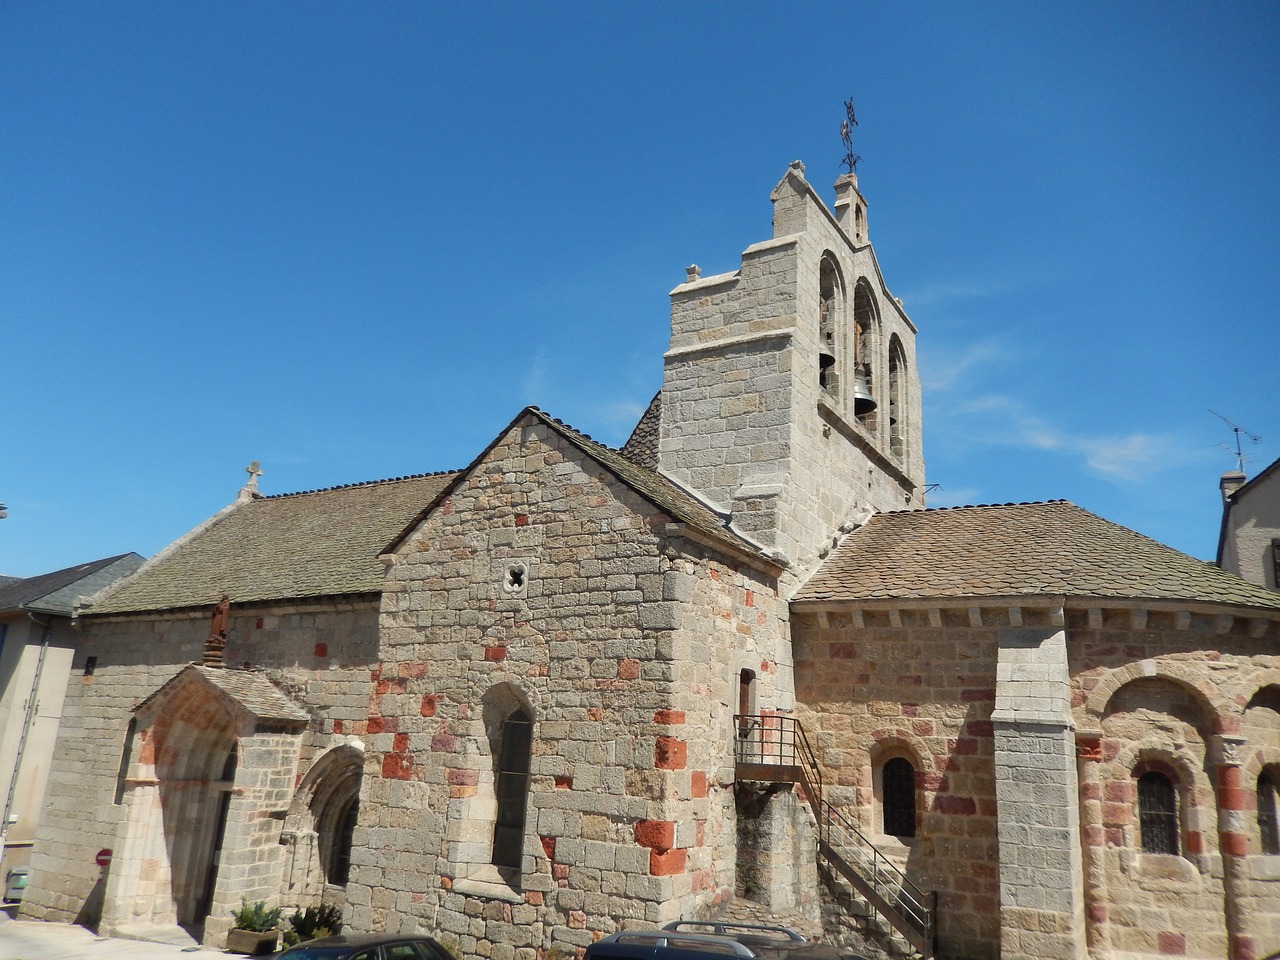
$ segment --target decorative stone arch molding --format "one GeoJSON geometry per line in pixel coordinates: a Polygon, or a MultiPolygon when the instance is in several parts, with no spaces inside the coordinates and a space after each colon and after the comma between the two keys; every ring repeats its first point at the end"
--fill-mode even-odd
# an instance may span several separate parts
{"type": "Polygon", "coordinates": [[[918,773],[932,774],[936,772],[932,753],[924,748],[920,738],[907,729],[899,727],[878,728],[872,732],[872,742],[868,748],[868,756],[872,765],[883,762],[895,756],[902,756],[910,760],[918,773]]]}
{"type": "Polygon", "coordinates": [[[281,841],[288,850],[285,887],[292,899],[299,903],[324,899],[327,886],[346,886],[342,868],[349,865],[350,849],[350,818],[358,808],[360,791],[363,778],[364,744],[355,739],[326,751],[313,762],[301,780],[286,815],[281,841]]]}
{"type": "Polygon", "coordinates": [[[1204,679],[1192,665],[1174,661],[1144,660],[1108,672],[1088,695],[1083,708],[1094,726],[1101,720],[1116,693],[1123,687],[1136,680],[1161,679],[1177,684],[1191,693],[1204,713],[1210,727],[1205,732],[1230,732],[1238,729],[1240,709],[1226,694],[1204,679]]]}
{"type": "Polygon", "coordinates": [[[890,838],[918,837],[922,819],[928,813],[928,805],[922,802],[923,794],[937,792],[930,786],[936,782],[934,758],[913,733],[901,728],[889,728],[872,731],[872,743],[868,749],[872,789],[871,820],[870,825],[875,833],[890,838]],[[909,831],[891,831],[886,825],[895,815],[890,810],[890,793],[894,792],[892,784],[886,782],[885,768],[894,760],[904,760],[910,764],[913,781],[911,785],[911,827],[909,831]]]}
{"type": "Polygon", "coordinates": [[[1247,675],[1240,685],[1242,690],[1242,700],[1246,710],[1251,703],[1256,701],[1260,694],[1271,688],[1280,693],[1280,669],[1266,668],[1247,675]]]}

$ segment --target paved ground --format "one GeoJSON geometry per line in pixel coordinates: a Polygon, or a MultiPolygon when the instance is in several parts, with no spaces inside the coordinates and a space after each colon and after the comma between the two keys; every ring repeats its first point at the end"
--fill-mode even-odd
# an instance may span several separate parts
{"type": "Polygon", "coordinates": [[[0,912],[0,957],[4,960],[170,960],[217,957],[227,960],[232,956],[220,951],[179,944],[163,944],[111,938],[99,938],[89,930],[74,925],[9,919],[6,914],[0,912]]]}
{"type": "MultiPolygon", "coordinates": [[[[10,919],[6,913],[0,911],[0,960],[180,960],[217,957],[227,960],[234,956],[221,951],[198,947],[190,943],[159,943],[117,938],[100,938],[87,929],[75,925],[10,919]]],[[[821,927],[814,920],[795,915],[770,915],[759,905],[740,899],[727,902],[719,912],[719,919],[745,922],[784,923],[811,937],[821,936],[821,927]]]]}

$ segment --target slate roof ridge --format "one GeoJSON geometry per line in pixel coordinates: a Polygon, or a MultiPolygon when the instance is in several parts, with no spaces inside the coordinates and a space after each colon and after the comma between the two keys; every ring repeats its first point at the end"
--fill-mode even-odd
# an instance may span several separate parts
{"type": "Polygon", "coordinates": [[[259,501],[278,500],[355,488],[410,481],[442,476],[452,476],[463,471],[456,469],[448,470],[431,471],[394,477],[359,481],[318,488],[274,494],[257,494],[253,497],[251,502],[259,501]]]}
{"type": "Polygon", "coordinates": [[[132,551],[121,554],[82,563],[26,578],[16,578],[0,582],[0,611],[20,610],[39,600],[66,588],[132,555],[132,551]]]}

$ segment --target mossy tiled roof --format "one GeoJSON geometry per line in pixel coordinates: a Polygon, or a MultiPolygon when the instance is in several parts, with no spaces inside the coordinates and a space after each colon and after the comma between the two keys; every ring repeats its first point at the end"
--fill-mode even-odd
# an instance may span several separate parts
{"type": "Polygon", "coordinates": [[[191,665],[183,669],[134,708],[135,712],[145,713],[152,704],[182,684],[200,681],[191,678],[200,678],[234,701],[243,709],[258,719],[305,723],[310,719],[308,713],[281,691],[263,674],[239,669],[191,665]]]}
{"type": "Polygon", "coordinates": [[[1280,594],[1260,587],[1064,501],[1054,501],[883,513],[846,537],[795,596],[794,602],[951,599],[1056,595],[1071,598],[1203,602],[1280,609],[1280,594]]]}
{"type": "Polygon", "coordinates": [[[256,498],[238,504],[160,554],[116,590],[90,608],[89,615],[175,609],[211,605],[225,592],[233,603],[326,597],[381,591],[385,569],[377,557],[383,546],[394,536],[457,475],[451,472],[356,484],[308,492],[256,498]]]}

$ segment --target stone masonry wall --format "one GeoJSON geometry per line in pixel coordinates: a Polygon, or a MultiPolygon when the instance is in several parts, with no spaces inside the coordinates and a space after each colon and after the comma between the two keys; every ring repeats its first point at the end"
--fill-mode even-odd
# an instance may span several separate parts
{"type": "Polygon", "coordinates": [[[732,515],[734,528],[779,551],[795,565],[784,579],[784,593],[814,568],[839,527],[865,511],[902,509],[923,504],[919,382],[915,364],[914,328],[883,285],[870,246],[851,244],[793,167],[775,191],[775,238],[747,248],[737,273],[691,280],[672,291],[672,339],[665,360],[660,451],[660,468],[732,515]],[[841,292],[835,325],[842,339],[852,340],[854,288],[861,278],[875,301],[879,322],[870,338],[870,354],[883,410],[879,428],[855,418],[852,411],[852,345],[839,348],[840,386],[833,390],[819,386],[820,266],[824,257],[838,265],[841,292]],[[888,432],[888,349],[894,335],[903,348],[904,368],[899,374],[905,442],[900,452],[893,451],[888,432]]]}
{"type": "Polygon", "coordinates": [[[1090,945],[1113,950],[1204,957],[1260,958],[1280,949],[1280,858],[1260,854],[1254,786],[1263,765],[1280,761],[1280,656],[1276,652],[1276,625],[1222,614],[1104,609],[1070,614],[1069,628],[1080,771],[1090,945]],[[1137,776],[1147,769],[1165,773],[1178,788],[1179,855],[1143,853],[1137,812],[1137,776]],[[1264,702],[1270,689],[1277,691],[1273,708],[1245,709],[1262,692],[1264,702]]]}
{"type": "Polygon", "coordinates": [[[982,610],[981,625],[975,627],[968,610],[793,613],[797,712],[818,752],[831,800],[924,890],[939,892],[939,936],[945,957],[992,958],[1000,956],[1000,888],[992,713],[994,704],[998,632],[1010,626],[1006,611],[982,610]],[[916,773],[916,837],[908,843],[883,834],[878,773],[889,757],[907,757],[916,773]]]}
{"type": "MultiPolygon", "coordinates": [[[[670,535],[667,517],[532,416],[512,427],[401,548],[384,593],[382,659],[374,694],[382,730],[371,738],[366,770],[370,816],[357,830],[349,903],[353,929],[430,929],[455,940],[466,956],[531,959],[548,948],[581,949],[606,931],[696,914],[733,887],[732,714],[738,665],[776,663],[779,608],[773,585],[670,535]],[[532,764],[522,864],[515,872],[486,863],[493,830],[495,731],[515,704],[522,704],[534,717],[532,764]],[[519,562],[528,571],[522,587],[508,590],[507,570],[519,562]]],[[[762,669],[766,688],[776,675],[762,669]]]]}
{"type": "MultiPolygon", "coordinates": [[[[121,752],[133,708],[190,663],[200,660],[208,630],[208,612],[164,618],[118,618],[86,621],[68,682],[61,729],[23,913],[39,919],[95,923],[101,908],[104,873],[94,863],[98,850],[118,847],[124,806],[114,803],[121,752]],[[85,657],[98,657],[94,676],[82,676],[85,657]]],[[[370,671],[377,661],[376,610],[370,602],[257,611],[234,609],[226,653],[228,664],[262,670],[316,716],[309,731],[302,736],[302,758],[291,778],[304,773],[313,758],[330,747],[364,735],[368,727],[370,671]]],[[[136,766],[141,744],[134,744],[133,757],[136,766]]]]}

